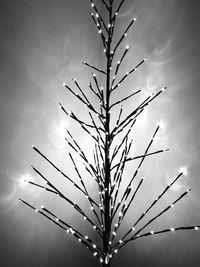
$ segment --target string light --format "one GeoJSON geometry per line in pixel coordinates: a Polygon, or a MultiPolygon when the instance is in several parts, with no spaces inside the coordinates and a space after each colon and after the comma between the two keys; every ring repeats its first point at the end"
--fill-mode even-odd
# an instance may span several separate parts
{"type": "MultiPolygon", "coordinates": [[[[135,233],[135,226],[148,212],[172,185],[176,180],[167,186],[163,192],[153,202],[146,211],[142,213],[137,221],[124,237],[112,245],[118,230],[135,195],[145,177],[142,177],[138,186],[134,192],[132,183],[139,171],[145,157],[158,153],[157,151],[152,153],[148,152],[149,147],[156,137],[156,132],[152,138],[151,141],[144,154],[134,158],[129,156],[129,149],[131,146],[129,134],[134,124],[130,127],[131,123],[136,119],[150,102],[167,88],[163,87],[158,93],[152,93],[138,108],[123,119],[121,116],[123,106],[120,110],[120,114],[113,131],[111,130],[110,123],[111,118],[108,114],[112,115],[111,111],[112,107],[130,98],[130,96],[121,99],[113,104],[110,98],[112,91],[119,87],[126,78],[139,68],[140,65],[148,59],[146,58],[125,74],[119,82],[115,85],[119,68],[123,60],[129,49],[129,45],[126,45],[120,60],[117,63],[116,70],[112,72],[113,60],[116,50],[119,51],[122,42],[128,34],[128,30],[136,20],[134,17],[125,31],[121,36],[117,45],[113,47],[112,40],[116,18],[123,2],[122,0],[114,16],[112,12],[113,1],[109,1],[109,5],[106,0],[101,0],[111,14],[109,21],[105,23],[97,7],[91,0],[91,6],[95,11],[91,15],[103,42],[103,48],[104,56],[107,60],[107,66],[106,71],[89,64],[84,61],[83,64],[87,65],[95,70],[104,74],[109,78],[108,84],[105,89],[99,86],[96,73],[92,73],[95,84],[95,90],[89,82],[90,88],[98,99],[97,111],[87,97],[75,78],[72,79],[79,90],[79,94],[69,88],[65,82],[62,83],[75,97],[83,103],[88,110],[94,112],[96,116],[92,117],[89,123],[82,122],[72,111],[65,111],[64,107],[59,103],[59,107],[70,117],[76,121],[94,140],[97,148],[94,152],[93,164],[91,163],[72,136],[70,141],[66,140],[69,146],[81,157],[84,162],[85,169],[90,175],[97,182],[99,191],[99,199],[97,203],[93,200],[87,190],[88,189],[84,183],[76,163],[74,163],[74,168],[78,175],[79,184],[81,183],[83,187],[80,187],[56,166],[45,156],[33,146],[34,149],[63,176],[69,180],[73,186],[84,194],[90,203],[89,209],[96,215],[100,228],[93,223],[89,216],[86,215],[77,203],[68,198],[49,182],[41,173],[37,172],[43,179],[48,188],[24,179],[25,182],[42,188],[60,197],[68,202],[97,232],[103,241],[106,235],[108,249],[105,251],[97,246],[87,235],[85,236],[60,219],[46,208],[42,204],[40,211],[22,200],[26,204],[36,212],[41,214],[73,236],[80,242],[92,251],[93,255],[99,259],[101,263],[108,264],[113,256],[117,253],[119,249],[125,245],[130,241],[143,236],[152,235],[164,232],[173,232],[182,228],[168,228],[162,231],[155,232],[151,231],[145,234],[137,234],[158,217],[174,206],[183,196],[190,192],[190,188],[170,205],[147,223],[135,233]],[[135,170],[135,174],[121,197],[118,193],[122,189],[121,182],[122,176],[124,172],[124,167],[127,161],[141,157],[141,162],[135,170]],[[121,146],[117,146],[112,155],[109,150],[112,143],[117,135],[122,132],[127,127],[128,132],[121,146]],[[113,168],[117,170],[112,181],[112,175],[109,176],[110,182],[107,178],[107,172],[111,175],[113,160],[120,155],[119,149],[123,150],[121,160],[113,168]],[[109,213],[108,220],[110,228],[108,230],[106,217],[109,213]],[[113,224],[115,217],[118,213],[117,223],[113,224]],[[107,238],[112,232],[111,241],[107,238]],[[125,238],[132,232],[130,239],[125,238]],[[110,162],[107,166],[105,158],[110,162]],[[102,258],[98,256],[103,254],[102,258]],[[109,198],[109,203],[106,202],[109,198]]],[[[179,168],[179,176],[188,174],[186,167],[179,168]]],[[[158,127],[163,130],[163,121],[158,121],[158,127]]],[[[199,230],[199,226],[191,226],[187,229],[199,230]]],[[[159,151],[167,151],[168,149],[159,151]]]]}

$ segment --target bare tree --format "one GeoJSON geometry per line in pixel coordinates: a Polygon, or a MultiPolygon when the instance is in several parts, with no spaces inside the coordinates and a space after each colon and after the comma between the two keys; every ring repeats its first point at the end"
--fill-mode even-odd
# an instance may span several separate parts
{"type": "Polygon", "coordinates": [[[118,5],[114,4],[114,0],[100,0],[99,2],[105,8],[102,15],[97,4],[91,0],[91,7],[94,13],[90,13],[103,45],[104,63],[101,69],[84,61],[83,64],[92,70],[92,80],[89,84],[89,92],[97,98],[99,105],[96,106],[89,98],[76,79],[72,79],[79,94],[65,83],[63,85],[80,103],[86,106],[90,120],[84,121],[72,111],[68,112],[62,104],[60,104],[61,110],[71,119],[81,126],[82,130],[92,139],[94,144],[92,161],[88,158],[77,141],[67,128],[68,138],[65,139],[73,152],[68,153],[80,182],[77,182],[65,173],[37,148],[33,146],[34,150],[77,189],[82,194],[86,196],[90,209],[90,215],[87,214],[80,205],[72,201],[71,198],[66,196],[39,171],[36,167],[32,166],[33,170],[45,181],[46,186],[30,181],[26,181],[30,184],[43,189],[52,194],[56,195],[71,205],[95,231],[99,238],[99,242],[94,242],[89,236],[85,236],[82,232],[57,216],[54,212],[43,206],[39,210],[24,200],[19,199],[24,203],[73,236],[80,242],[90,250],[103,266],[111,266],[111,262],[120,249],[130,242],[143,237],[181,230],[198,229],[200,225],[169,228],[156,231],[152,231],[146,230],[148,226],[169,210],[191,191],[189,189],[182,193],[177,199],[161,210],[158,214],[154,215],[140,226],[139,222],[143,221],[156,204],[167,192],[187,171],[185,168],[180,169],[177,175],[155,198],[120,239],[117,238],[119,229],[126,215],[141,187],[145,179],[143,177],[136,182],[134,182],[146,158],[168,151],[168,149],[162,149],[154,151],[150,150],[156,136],[160,128],[160,124],[158,124],[144,152],[140,155],[130,156],[130,152],[132,144],[130,134],[140,116],[156,98],[165,91],[165,87],[143,99],[129,114],[124,115],[122,103],[140,94],[141,90],[134,91],[131,95],[126,95],[119,100],[113,99],[113,93],[123,87],[125,80],[135,72],[147,59],[142,59],[139,63],[132,67],[125,75],[121,75],[120,68],[129,50],[129,45],[122,51],[121,46],[128,32],[135,23],[136,19],[132,19],[122,34],[120,38],[114,38],[115,28],[118,15],[125,0],[120,1],[118,5]],[[74,153],[80,158],[84,165],[85,170],[88,176],[91,176],[98,189],[98,195],[95,197],[89,192],[78,165],[74,157],[74,153]],[[127,185],[122,187],[124,172],[127,163],[135,161],[137,165],[127,185]],[[116,117],[116,108],[118,108],[118,114],[116,117]],[[103,88],[101,82],[105,84],[103,88]]]}

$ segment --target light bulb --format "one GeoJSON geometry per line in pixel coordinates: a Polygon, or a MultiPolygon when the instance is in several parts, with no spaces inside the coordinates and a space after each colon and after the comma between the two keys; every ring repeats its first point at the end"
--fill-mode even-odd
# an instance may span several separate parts
{"type": "Polygon", "coordinates": [[[188,173],[188,171],[186,167],[182,167],[179,169],[179,173],[182,173],[185,177],[188,173]]]}

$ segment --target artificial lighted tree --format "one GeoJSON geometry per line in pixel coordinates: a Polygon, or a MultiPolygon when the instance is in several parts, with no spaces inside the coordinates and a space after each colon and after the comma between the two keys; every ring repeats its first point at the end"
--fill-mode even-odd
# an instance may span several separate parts
{"type": "Polygon", "coordinates": [[[119,100],[115,100],[113,94],[123,86],[126,79],[134,73],[147,59],[143,59],[124,75],[121,74],[120,69],[124,59],[130,49],[127,45],[122,52],[121,46],[129,31],[133,25],[136,19],[132,19],[124,31],[120,38],[115,37],[115,28],[118,14],[125,0],[121,0],[118,5],[112,0],[100,0],[98,4],[104,5],[103,15],[99,11],[98,5],[91,0],[91,8],[94,10],[91,16],[99,34],[102,43],[104,58],[104,62],[101,68],[97,67],[85,62],[82,63],[93,70],[92,76],[92,80],[89,84],[88,90],[95,96],[99,103],[97,105],[90,101],[85,90],[82,89],[76,79],[73,79],[75,87],[80,93],[77,93],[65,83],[63,84],[75,97],[78,101],[86,107],[90,120],[85,122],[71,111],[69,113],[61,103],[60,106],[61,110],[70,118],[75,121],[92,140],[94,145],[92,161],[88,158],[78,142],[67,128],[68,139],[65,139],[73,152],[69,154],[71,161],[79,178],[79,182],[77,182],[59,168],[34,145],[33,149],[65,178],[82,194],[86,196],[90,209],[89,214],[68,196],[64,194],[53,184],[36,168],[32,166],[33,170],[45,181],[46,186],[30,181],[27,182],[37,187],[45,189],[48,193],[56,195],[71,205],[95,231],[99,238],[99,242],[94,242],[88,235],[84,235],[81,231],[76,229],[47,208],[43,206],[39,210],[24,200],[19,199],[24,203],[39,213],[71,235],[89,249],[100,262],[104,266],[111,266],[111,262],[121,248],[130,242],[140,238],[152,235],[181,230],[198,229],[200,225],[171,228],[163,229],[159,231],[152,231],[146,230],[152,223],[169,210],[179,201],[189,193],[190,189],[184,192],[174,201],[168,205],[157,214],[154,215],[140,226],[140,222],[144,220],[146,215],[177,181],[181,176],[186,174],[186,168],[180,169],[177,176],[155,198],[120,239],[118,237],[118,233],[121,225],[126,215],[141,187],[144,181],[144,176],[135,184],[135,180],[146,158],[151,157],[156,154],[163,153],[169,149],[162,149],[154,151],[149,151],[160,128],[160,124],[158,124],[144,152],[140,155],[130,156],[132,142],[130,135],[142,113],[148,108],[149,104],[165,91],[166,87],[148,96],[128,114],[124,115],[122,103],[140,93],[142,90],[138,90],[129,95],[125,96],[119,100]],[[85,172],[92,177],[94,183],[97,187],[98,192],[95,198],[89,192],[73,153],[77,155],[81,160],[84,165],[85,172]],[[136,162],[137,165],[126,186],[122,186],[125,168],[129,162],[136,162]]]}

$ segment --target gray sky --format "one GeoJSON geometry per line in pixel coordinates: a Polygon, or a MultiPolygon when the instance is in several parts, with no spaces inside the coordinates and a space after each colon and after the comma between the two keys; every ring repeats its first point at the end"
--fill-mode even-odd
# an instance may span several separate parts
{"type": "MultiPolygon", "coordinates": [[[[84,60],[92,64],[99,64],[102,54],[96,31],[89,14],[90,6],[88,0],[18,0],[2,0],[0,8],[0,119],[0,237],[0,263],[1,267],[70,266],[98,266],[97,262],[87,250],[70,237],[66,237],[61,230],[19,203],[18,197],[22,197],[35,205],[48,203],[63,216],[87,232],[83,221],[61,203],[56,204],[53,198],[30,186],[25,185],[20,182],[25,176],[38,182],[39,180],[30,168],[31,163],[37,166],[53,179],[58,179],[55,172],[30,148],[33,143],[69,174],[71,174],[67,157],[63,131],[64,127],[68,126],[89,154],[88,139],[79,133],[73,123],[62,114],[57,105],[61,101],[66,108],[75,110],[75,114],[82,114],[83,107],[61,86],[63,81],[71,84],[71,79],[75,76],[84,87],[88,84],[89,74],[80,62],[84,60]]],[[[158,120],[163,119],[164,129],[159,136],[156,148],[171,148],[170,152],[163,156],[150,159],[143,171],[147,179],[147,184],[131,214],[126,219],[124,229],[131,225],[131,215],[143,210],[149,201],[153,200],[163,187],[175,177],[179,168],[186,165],[189,174],[171,190],[163,205],[172,201],[187,188],[192,188],[192,192],[173,211],[168,213],[158,224],[153,225],[155,229],[183,225],[200,224],[200,181],[199,174],[200,170],[199,159],[200,143],[199,139],[200,123],[200,98],[199,87],[200,81],[199,68],[200,25],[199,21],[200,5],[199,0],[127,0],[119,17],[117,33],[121,32],[126,23],[134,16],[138,20],[123,45],[130,45],[130,52],[122,67],[122,71],[126,72],[142,58],[147,57],[149,61],[126,83],[127,94],[138,88],[144,88],[144,95],[153,92],[165,85],[169,88],[150,108],[138,123],[138,129],[132,137],[136,139],[135,152],[143,145],[143,140],[148,141],[158,120]]],[[[113,266],[128,266],[147,267],[174,266],[178,267],[199,266],[200,262],[199,250],[200,242],[200,233],[191,231],[153,237],[132,243],[122,250],[113,262],[113,266]]],[[[80,200],[78,196],[67,186],[66,193],[80,200]]],[[[119,91],[119,97],[126,95],[124,88],[119,91]]],[[[132,106],[132,102],[128,101],[126,107],[129,111],[132,106]]],[[[56,182],[62,187],[66,184],[60,180],[56,182]]],[[[132,173],[130,165],[127,174],[132,173]]],[[[92,183],[88,186],[93,189],[92,183]]]]}

